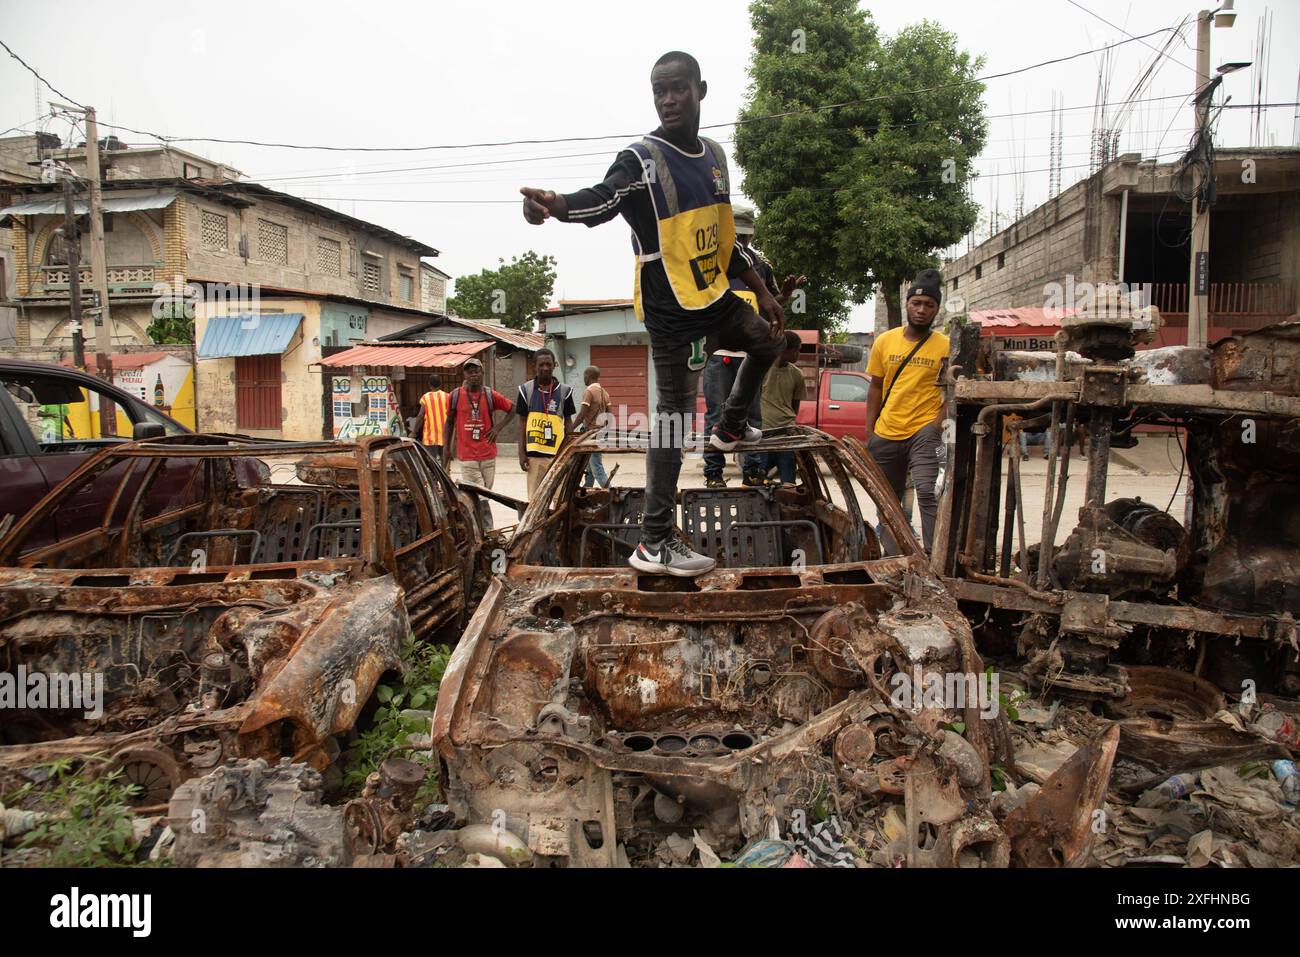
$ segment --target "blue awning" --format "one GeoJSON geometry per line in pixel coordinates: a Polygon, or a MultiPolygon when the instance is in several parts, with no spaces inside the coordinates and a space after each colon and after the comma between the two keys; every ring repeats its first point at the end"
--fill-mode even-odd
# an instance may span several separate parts
{"type": "Polygon", "coordinates": [[[282,353],[291,340],[303,318],[303,314],[259,314],[228,316],[214,316],[209,319],[197,352],[197,359],[212,359],[282,353]]]}

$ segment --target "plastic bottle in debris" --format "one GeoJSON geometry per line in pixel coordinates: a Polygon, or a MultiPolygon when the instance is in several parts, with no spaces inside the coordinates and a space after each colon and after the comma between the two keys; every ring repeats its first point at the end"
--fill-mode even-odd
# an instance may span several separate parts
{"type": "Polygon", "coordinates": [[[1137,802],[1137,806],[1145,808],[1158,806],[1164,803],[1180,799],[1188,795],[1199,782],[1199,774],[1193,773],[1185,773],[1172,776],[1158,786],[1143,793],[1137,802]]]}
{"type": "Polygon", "coordinates": [[[1272,764],[1272,770],[1281,787],[1285,804],[1290,807],[1296,807],[1300,802],[1300,772],[1295,761],[1287,760],[1275,760],[1272,764]]]}

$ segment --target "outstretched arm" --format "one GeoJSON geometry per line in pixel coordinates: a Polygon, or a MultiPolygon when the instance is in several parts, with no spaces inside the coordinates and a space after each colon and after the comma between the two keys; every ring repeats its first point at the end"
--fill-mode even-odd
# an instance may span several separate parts
{"type": "Polygon", "coordinates": [[[623,203],[629,195],[646,188],[641,160],[634,151],[626,150],[619,153],[602,182],[589,188],[568,194],[530,187],[522,187],[524,217],[529,224],[539,225],[551,217],[563,222],[580,222],[593,226],[609,221],[619,214],[623,203]]]}

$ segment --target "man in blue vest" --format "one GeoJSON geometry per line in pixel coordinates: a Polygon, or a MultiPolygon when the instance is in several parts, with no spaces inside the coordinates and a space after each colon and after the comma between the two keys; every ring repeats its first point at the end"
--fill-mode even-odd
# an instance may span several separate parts
{"type": "Polygon", "coordinates": [[[711,571],[716,562],[694,551],[674,530],[674,514],[684,438],[694,420],[696,394],[705,356],[698,343],[746,354],[708,444],[719,453],[759,440],[762,432],[745,422],[768,369],[783,350],[784,311],[754,268],[754,256],[736,239],[726,155],[714,141],[699,136],[700,102],[708,91],[694,57],[675,50],[659,58],[651,73],[652,94],[661,127],[619,153],[601,184],[567,195],[530,187],[522,188],[524,218],[533,225],[550,218],[595,226],[621,214],[631,227],[637,263],[634,304],[649,334],[658,388],[657,413],[647,456],[647,491],[640,543],[628,560],[639,571],[690,577],[711,571]],[[731,278],[740,278],[757,298],[757,312],[728,288],[731,278]]]}

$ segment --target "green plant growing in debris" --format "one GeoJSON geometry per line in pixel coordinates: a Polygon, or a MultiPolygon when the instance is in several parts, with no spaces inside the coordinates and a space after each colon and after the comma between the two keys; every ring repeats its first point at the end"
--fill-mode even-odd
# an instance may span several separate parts
{"type": "MultiPolygon", "coordinates": [[[[446,646],[421,643],[408,636],[401,653],[405,671],[396,682],[378,685],[375,694],[380,704],[369,727],[356,738],[345,754],[345,788],[356,789],[363,785],[367,777],[378,768],[391,750],[406,743],[410,734],[429,732],[428,719],[412,712],[433,709],[441,681],[450,656],[450,649],[446,646]]],[[[438,798],[436,778],[430,775],[417,798],[425,804],[438,798]]]]}
{"type": "Polygon", "coordinates": [[[1005,767],[998,763],[990,764],[991,789],[994,791],[1006,791],[1008,780],[1008,773],[1005,767]]]}
{"type": "Polygon", "coordinates": [[[39,788],[30,781],[8,798],[7,802],[52,814],[24,837],[19,846],[23,848],[41,847],[50,853],[43,863],[51,867],[109,867],[133,865],[139,843],[133,836],[134,815],[129,802],[140,790],[139,786],[122,780],[122,769],[104,771],[109,759],[104,754],[95,754],[75,764],[72,758],[61,758],[39,767],[50,775],[39,788]]]}
{"type": "MultiPolygon", "coordinates": [[[[1000,690],[998,692],[998,700],[1001,711],[1011,721],[1017,721],[1019,717],[1019,712],[1016,705],[1020,702],[1029,698],[1021,689],[1013,689],[1010,696],[1000,690]]],[[[983,674],[985,701],[992,690],[992,684],[993,666],[987,666],[983,674]]]]}

